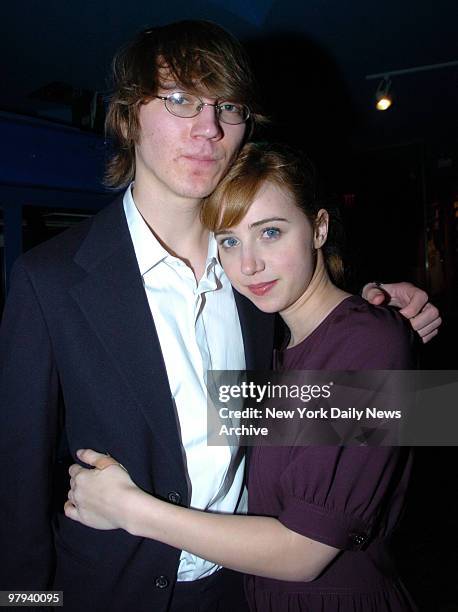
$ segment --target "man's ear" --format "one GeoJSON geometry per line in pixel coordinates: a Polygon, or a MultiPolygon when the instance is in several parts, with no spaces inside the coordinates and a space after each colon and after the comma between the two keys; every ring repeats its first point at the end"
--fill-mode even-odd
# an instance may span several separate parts
{"type": "Polygon", "coordinates": [[[129,139],[128,129],[127,124],[125,120],[121,120],[120,123],[120,130],[123,137],[125,141],[128,141],[129,139]]]}
{"type": "Polygon", "coordinates": [[[314,247],[317,249],[323,247],[327,239],[328,234],[329,222],[329,216],[328,212],[324,209],[320,209],[317,214],[314,225],[314,247]]]}
{"type": "Polygon", "coordinates": [[[139,112],[140,106],[145,102],[138,102],[135,106],[135,108],[131,107],[123,109],[123,111],[119,117],[119,129],[126,144],[133,145],[137,142],[137,138],[140,130],[139,119],[139,112]]]}

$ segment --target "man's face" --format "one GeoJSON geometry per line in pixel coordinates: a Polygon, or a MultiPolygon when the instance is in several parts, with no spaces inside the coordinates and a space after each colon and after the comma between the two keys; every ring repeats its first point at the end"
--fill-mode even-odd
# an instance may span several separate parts
{"type": "MultiPolygon", "coordinates": [[[[136,172],[135,177],[136,187],[149,192],[159,201],[181,198],[199,200],[211,193],[224,175],[235,157],[241,145],[246,128],[245,124],[234,125],[219,123],[214,107],[206,106],[197,116],[190,118],[176,117],[166,110],[163,100],[155,98],[139,108],[140,133],[136,149],[136,172]]],[[[168,83],[166,88],[158,90],[158,95],[167,95],[176,91],[184,91],[181,87],[171,87],[168,83]]],[[[215,99],[202,94],[202,101],[214,104],[215,99]]]]}

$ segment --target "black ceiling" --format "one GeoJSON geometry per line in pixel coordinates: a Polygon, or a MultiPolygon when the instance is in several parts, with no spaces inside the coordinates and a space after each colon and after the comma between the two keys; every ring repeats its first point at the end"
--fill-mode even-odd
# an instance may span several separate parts
{"type": "Polygon", "coordinates": [[[67,110],[61,105],[38,100],[30,95],[51,82],[65,83],[73,87],[101,91],[106,90],[110,61],[115,50],[138,30],[148,25],[189,18],[208,19],[218,22],[247,43],[252,53],[262,86],[262,96],[269,110],[277,120],[278,129],[305,136],[308,132],[313,143],[324,133],[326,146],[331,146],[333,133],[336,139],[349,138],[366,146],[409,139],[457,137],[458,67],[393,78],[395,105],[384,114],[373,109],[373,97],[377,82],[364,79],[369,74],[458,60],[457,16],[457,0],[386,0],[380,3],[357,0],[285,0],[175,1],[161,4],[141,1],[99,0],[95,1],[31,0],[12,4],[2,10],[2,35],[0,39],[0,51],[3,62],[0,106],[5,109],[27,112],[39,111],[63,118],[67,110]]]}

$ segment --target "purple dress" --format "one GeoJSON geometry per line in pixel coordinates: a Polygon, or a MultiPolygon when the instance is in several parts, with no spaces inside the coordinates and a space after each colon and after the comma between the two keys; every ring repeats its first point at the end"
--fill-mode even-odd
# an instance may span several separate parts
{"type": "MultiPolygon", "coordinates": [[[[388,539],[400,516],[411,467],[411,454],[408,448],[380,447],[254,447],[251,455],[248,480],[249,500],[249,513],[276,517],[291,530],[342,550],[313,582],[290,582],[250,576],[246,580],[246,590],[251,609],[256,612],[389,612],[411,611],[417,609],[396,574],[387,547],[388,539]]],[[[316,329],[301,344],[276,354],[276,369],[331,370],[408,369],[412,367],[411,359],[410,336],[401,317],[390,309],[371,306],[359,296],[352,296],[340,303],[316,329]]]]}

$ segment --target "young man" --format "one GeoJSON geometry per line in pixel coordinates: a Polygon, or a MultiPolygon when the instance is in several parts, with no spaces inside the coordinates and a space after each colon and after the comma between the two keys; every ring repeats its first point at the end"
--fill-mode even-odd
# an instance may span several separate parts
{"type": "MultiPolygon", "coordinates": [[[[17,263],[1,331],[2,388],[1,445],[4,461],[2,474],[0,590],[63,589],[65,611],[142,611],[244,610],[239,577],[204,560],[153,541],[131,537],[124,532],[90,530],[65,518],[58,492],[67,492],[55,465],[74,462],[76,448],[92,448],[111,454],[123,463],[137,484],[170,502],[220,512],[242,510],[243,456],[237,448],[206,447],[206,400],[204,378],[206,369],[269,369],[273,343],[274,320],[233,292],[218,262],[215,243],[200,224],[199,201],[217,186],[253,125],[263,117],[256,112],[250,69],[240,45],[217,25],[201,22],[183,22],[142,32],[114,63],[116,86],[106,122],[119,147],[107,171],[111,185],[128,187],[124,194],[94,218],[24,255],[17,263]]],[[[424,307],[424,294],[402,284],[397,295],[409,317],[422,310],[413,321],[425,336],[433,336],[438,317],[434,308],[424,307]]]]}

